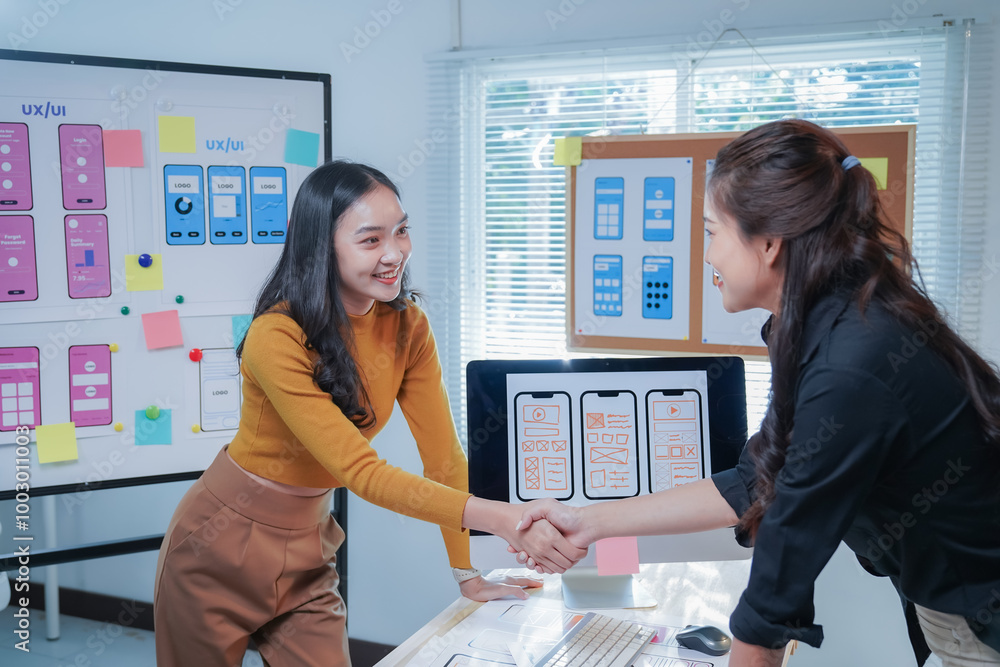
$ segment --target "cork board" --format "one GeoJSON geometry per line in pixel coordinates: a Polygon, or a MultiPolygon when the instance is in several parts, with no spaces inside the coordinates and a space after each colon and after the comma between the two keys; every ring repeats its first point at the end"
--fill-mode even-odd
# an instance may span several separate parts
{"type": "MultiPolygon", "coordinates": [[[[737,355],[747,358],[766,358],[766,348],[760,343],[759,328],[766,316],[764,311],[730,314],[721,309],[721,296],[713,289],[711,271],[704,263],[703,212],[706,174],[719,149],[742,133],[701,133],[691,134],[594,137],[582,137],[581,164],[567,167],[567,333],[569,350],[614,353],[652,353],[666,355],[737,355]]],[[[854,155],[876,175],[884,209],[893,227],[911,239],[915,134],[915,125],[833,128],[854,155]]]]}

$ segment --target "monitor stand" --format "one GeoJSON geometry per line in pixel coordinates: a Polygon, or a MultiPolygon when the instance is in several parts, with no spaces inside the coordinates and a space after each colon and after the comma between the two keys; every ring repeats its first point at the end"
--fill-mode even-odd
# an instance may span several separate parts
{"type": "Polygon", "coordinates": [[[615,575],[599,576],[595,566],[587,567],[577,566],[563,573],[561,585],[565,608],[577,610],[627,608],[652,608],[658,606],[655,597],[631,575],[615,575]]]}

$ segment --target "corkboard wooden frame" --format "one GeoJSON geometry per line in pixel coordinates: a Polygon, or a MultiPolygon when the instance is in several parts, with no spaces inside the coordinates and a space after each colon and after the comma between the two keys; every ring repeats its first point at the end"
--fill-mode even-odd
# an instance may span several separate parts
{"type": "MultiPolygon", "coordinates": [[[[574,331],[576,316],[574,269],[576,257],[574,237],[576,228],[575,213],[577,166],[566,167],[567,277],[567,350],[588,352],[675,355],[738,355],[748,359],[766,359],[767,347],[702,343],[703,256],[704,252],[703,213],[706,160],[715,158],[718,150],[743,133],[722,133],[587,137],[582,137],[582,160],[689,157],[693,159],[693,187],[691,213],[690,312],[690,330],[687,340],[681,340],[590,335],[574,331]]],[[[830,128],[844,141],[851,153],[859,158],[887,158],[887,178],[880,196],[890,223],[908,239],[912,239],[913,185],[916,125],[911,124],[830,128]]]]}

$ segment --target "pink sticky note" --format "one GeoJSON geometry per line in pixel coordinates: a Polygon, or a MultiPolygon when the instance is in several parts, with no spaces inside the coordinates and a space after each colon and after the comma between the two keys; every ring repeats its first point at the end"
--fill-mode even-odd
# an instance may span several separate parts
{"type": "Polygon", "coordinates": [[[636,537],[617,537],[603,539],[596,542],[596,555],[598,574],[602,576],[610,575],[635,574],[639,572],[639,564],[638,545],[636,537]]]}
{"type": "Polygon", "coordinates": [[[141,135],[141,130],[103,130],[103,136],[105,167],[143,167],[143,157],[141,135]]]}
{"type": "Polygon", "coordinates": [[[142,320],[146,344],[149,350],[183,345],[183,339],[177,310],[142,314],[142,320]]]}

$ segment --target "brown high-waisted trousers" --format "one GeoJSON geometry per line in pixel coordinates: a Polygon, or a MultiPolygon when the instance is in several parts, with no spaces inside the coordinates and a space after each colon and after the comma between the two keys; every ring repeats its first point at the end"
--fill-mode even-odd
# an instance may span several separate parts
{"type": "Polygon", "coordinates": [[[246,475],[223,450],[181,501],[171,521],[159,553],[154,596],[155,643],[158,667],[239,667],[252,636],[266,664],[275,667],[316,665],[349,666],[345,607],[337,591],[338,577],[334,566],[336,550],[344,540],[344,533],[329,513],[331,492],[316,497],[299,497],[262,486],[246,475]]]}

